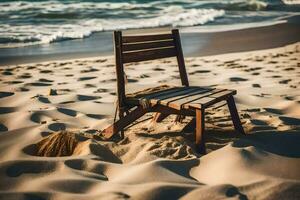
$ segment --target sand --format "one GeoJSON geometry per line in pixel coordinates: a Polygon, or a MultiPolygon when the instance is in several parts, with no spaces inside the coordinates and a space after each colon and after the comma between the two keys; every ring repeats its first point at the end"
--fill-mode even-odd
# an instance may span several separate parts
{"type": "MultiPolygon", "coordinates": [[[[124,139],[115,138],[105,142],[100,136],[101,130],[112,121],[116,97],[114,65],[113,57],[103,57],[7,66],[1,67],[0,110],[0,199],[180,199],[300,199],[300,78],[300,42],[273,49],[211,56],[186,58],[186,64],[191,85],[237,89],[236,101],[243,125],[247,135],[242,137],[235,133],[226,107],[216,107],[207,111],[206,126],[208,155],[200,155],[195,151],[193,130],[181,130],[190,119],[186,118],[182,124],[173,122],[175,116],[171,116],[162,122],[154,125],[151,121],[152,114],[148,114],[126,130],[124,139]],[[65,145],[59,149],[54,145],[58,143],[65,145]]],[[[141,63],[139,67],[134,64],[127,67],[128,84],[127,93],[150,86],[162,84],[180,84],[178,71],[174,58],[141,63]]]]}

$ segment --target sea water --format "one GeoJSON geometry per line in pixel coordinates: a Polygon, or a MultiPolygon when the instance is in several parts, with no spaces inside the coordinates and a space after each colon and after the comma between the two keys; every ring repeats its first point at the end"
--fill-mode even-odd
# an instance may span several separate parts
{"type": "Polygon", "coordinates": [[[218,25],[223,26],[230,25],[249,24],[265,22],[275,22],[291,15],[299,14],[300,10],[299,1],[288,0],[284,1],[276,0],[162,0],[158,1],[142,0],[127,1],[115,0],[74,0],[64,1],[60,0],[40,1],[2,1],[0,3],[0,48],[11,47],[17,47],[38,44],[44,44],[89,37],[94,33],[119,29],[147,28],[152,27],[163,27],[168,26],[173,27],[208,26],[218,25]]]}

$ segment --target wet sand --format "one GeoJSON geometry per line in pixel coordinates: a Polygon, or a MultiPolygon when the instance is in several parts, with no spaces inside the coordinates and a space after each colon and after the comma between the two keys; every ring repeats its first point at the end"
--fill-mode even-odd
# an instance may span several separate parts
{"type": "MultiPolygon", "coordinates": [[[[214,55],[232,52],[239,52],[272,48],[274,48],[300,41],[300,21],[298,16],[289,19],[284,23],[271,25],[267,26],[228,31],[214,32],[197,32],[197,27],[180,28],[182,44],[185,56],[188,57],[214,55]]],[[[8,49],[0,49],[0,66],[48,61],[75,59],[92,57],[113,55],[113,49],[112,32],[100,32],[102,33],[97,33],[88,38],[60,42],[56,43],[8,49]]],[[[155,29],[133,30],[124,31],[131,34],[138,32],[151,32],[155,31],[159,32],[168,30],[171,28],[159,28],[155,29]]]]}

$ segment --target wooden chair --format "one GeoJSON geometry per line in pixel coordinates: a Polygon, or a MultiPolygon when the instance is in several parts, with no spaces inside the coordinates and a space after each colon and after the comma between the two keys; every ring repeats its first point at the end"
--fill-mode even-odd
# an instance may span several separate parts
{"type": "Polygon", "coordinates": [[[194,123],[196,120],[196,143],[199,151],[205,153],[205,146],[203,138],[205,127],[205,109],[221,101],[226,100],[229,108],[233,124],[237,132],[244,134],[244,131],[240,121],[233,96],[236,94],[236,90],[220,89],[195,86],[189,86],[189,85],[180,39],[179,31],[175,28],[170,34],[140,35],[122,36],[122,31],[114,31],[115,60],[116,64],[117,86],[118,104],[119,120],[114,123],[102,131],[104,137],[109,138],[119,132],[123,133],[124,128],[148,112],[156,112],[154,120],[158,122],[162,120],[170,114],[175,114],[179,116],[195,116],[194,123]],[[170,57],[176,57],[177,59],[182,86],[170,88],[148,94],[131,97],[126,96],[125,91],[124,68],[124,64],[128,63],[159,59],[170,57]]]}

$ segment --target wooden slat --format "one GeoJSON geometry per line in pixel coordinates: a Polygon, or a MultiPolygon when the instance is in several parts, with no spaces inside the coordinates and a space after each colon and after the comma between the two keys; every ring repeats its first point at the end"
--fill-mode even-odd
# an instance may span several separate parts
{"type": "Polygon", "coordinates": [[[156,92],[142,96],[141,98],[145,98],[149,99],[158,97],[164,95],[170,94],[178,91],[184,90],[187,88],[185,87],[176,87],[172,88],[156,92]]]}
{"type": "Polygon", "coordinates": [[[215,99],[209,97],[205,97],[200,99],[199,99],[190,103],[184,105],[184,108],[199,108],[197,109],[205,108],[205,106],[203,106],[215,99]]]}
{"type": "Polygon", "coordinates": [[[163,49],[159,49],[140,51],[127,53],[123,53],[123,63],[137,62],[151,60],[165,58],[172,57],[176,56],[176,49],[174,48],[165,48],[163,49]]]}
{"type": "Polygon", "coordinates": [[[146,103],[150,102],[149,101],[149,99],[157,98],[158,97],[164,95],[173,93],[177,91],[180,91],[185,89],[185,87],[174,87],[176,88],[172,88],[156,92],[139,97],[127,98],[126,101],[129,104],[138,105],[146,103]]]}
{"type": "Polygon", "coordinates": [[[188,105],[192,102],[200,99],[205,98],[211,95],[219,92],[224,91],[224,89],[213,89],[207,92],[197,94],[186,98],[177,100],[173,102],[172,101],[172,106],[174,106],[179,109],[179,108],[183,108],[188,109],[189,107],[188,105]]]}
{"type": "Polygon", "coordinates": [[[175,97],[183,94],[187,94],[194,89],[182,87],[175,90],[171,92],[163,93],[162,93],[155,96],[146,96],[142,98],[138,99],[138,102],[130,100],[128,101],[133,103],[137,103],[141,105],[153,105],[151,106],[158,104],[161,100],[166,99],[171,97],[175,97]]]}
{"type": "Polygon", "coordinates": [[[178,101],[182,101],[186,102],[188,98],[189,99],[193,98],[194,96],[207,93],[215,89],[212,88],[194,88],[194,90],[189,92],[189,93],[181,95],[176,95],[178,96],[168,98],[160,101],[159,104],[169,106],[178,109],[180,109],[181,105],[179,105],[178,101]]]}
{"type": "Polygon", "coordinates": [[[148,49],[156,48],[169,47],[174,47],[174,43],[173,40],[167,40],[165,41],[159,41],[143,43],[135,43],[123,44],[122,50],[124,51],[122,52],[132,51],[148,49]]]}
{"type": "Polygon", "coordinates": [[[172,34],[159,34],[155,35],[141,35],[123,36],[122,39],[123,43],[133,43],[140,42],[151,41],[166,40],[171,39],[173,38],[172,34]]]}
{"type": "Polygon", "coordinates": [[[230,96],[235,94],[236,92],[237,91],[230,90],[226,90],[212,95],[207,96],[205,99],[203,98],[193,101],[185,105],[185,107],[202,108],[204,108],[214,104],[218,102],[226,99],[230,96]]]}
{"type": "Polygon", "coordinates": [[[151,103],[159,103],[165,99],[176,97],[180,96],[181,95],[185,95],[190,93],[196,90],[194,89],[196,88],[188,87],[186,89],[178,91],[164,95],[159,96],[155,98],[147,99],[150,100],[151,103]]]}

